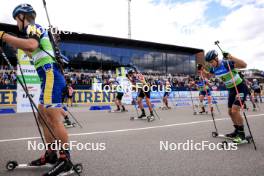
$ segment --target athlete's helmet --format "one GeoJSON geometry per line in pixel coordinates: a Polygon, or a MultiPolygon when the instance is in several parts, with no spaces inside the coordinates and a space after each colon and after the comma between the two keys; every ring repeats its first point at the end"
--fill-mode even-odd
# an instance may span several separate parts
{"type": "Polygon", "coordinates": [[[13,11],[13,16],[14,20],[19,14],[34,14],[36,17],[36,12],[30,4],[21,4],[17,6],[13,11]]]}
{"type": "Polygon", "coordinates": [[[253,79],[253,82],[257,82],[257,79],[253,79]]]}
{"type": "Polygon", "coordinates": [[[135,70],[133,69],[129,69],[127,73],[130,74],[136,73],[135,72],[135,70]]]}
{"type": "Polygon", "coordinates": [[[110,78],[109,81],[110,82],[115,82],[115,79],[114,78],[110,78]]]}
{"type": "Polygon", "coordinates": [[[211,50],[207,52],[205,58],[206,62],[209,62],[214,59],[218,56],[218,54],[216,50],[211,50]]]}

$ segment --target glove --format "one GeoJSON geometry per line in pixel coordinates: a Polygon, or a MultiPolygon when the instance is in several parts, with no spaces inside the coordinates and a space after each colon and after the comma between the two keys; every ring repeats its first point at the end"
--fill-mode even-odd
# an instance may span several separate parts
{"type": "Polygon", "coordinates": [[[4,31],[0,31],[0,40],[2,40],[3,35],[4,37],[5,32],[4,31]]]}
{"type": "Polygon", "coordinates": [[[230,54],[227,52],[223,51],[223,54],[222,52],[224,59],[228,60],[226,59],[229,59],[230,54]]]}

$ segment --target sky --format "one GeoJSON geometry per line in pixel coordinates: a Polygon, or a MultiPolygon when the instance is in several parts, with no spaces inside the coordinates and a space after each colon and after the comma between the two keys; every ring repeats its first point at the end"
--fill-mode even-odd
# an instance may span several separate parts
{"type": "MultiPolygon", "coordinates": [[[[219,39],[222,49],[247,62],[249,70],[252,68],[264,70],[264,0],[131,0],[131,29],[132,39],[184,46],[202,49],[206,52],[212,49],[216,49],[220,53],[214,42],[219,39]]],[[[47,7],[52,25],[57,27],[62,30],[123,38],[128,38],[128,0],[46,0],[47,7]]],[[[32,5],[37,12],[37,17],[36,22],[48,28],[47,17],[41,0],[1,0],[0,12],[0,22],[5,23],[16,24],[12,17],[12,12],[15,6],[22,3],[28,3],[32,5]]]]}

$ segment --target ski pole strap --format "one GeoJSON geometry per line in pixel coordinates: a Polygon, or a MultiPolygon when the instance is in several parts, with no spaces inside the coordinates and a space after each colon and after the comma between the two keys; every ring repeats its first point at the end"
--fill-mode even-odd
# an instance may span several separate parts
{"type": "Polygon", "coordinates": [[[53,56],[48,52],[44,49],[43,48],[40,44],[40,49],[43,51],[52,58],[53,58],[56,63],[58,66],[62,74],[64,73],[63,64],[64,63],[62,63],[60,58],[58,58],[58,57],[55,53],[55,57],[53,56]]]}

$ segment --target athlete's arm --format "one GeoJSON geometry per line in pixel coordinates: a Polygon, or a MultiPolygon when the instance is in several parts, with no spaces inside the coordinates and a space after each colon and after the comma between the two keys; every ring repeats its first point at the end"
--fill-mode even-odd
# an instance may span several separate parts
{"type": "Polygon", "coordinates": [[[234,67],[237,68],[246,68],[247,67],[247,63],[242,60],[237,58],[238,57],[235,57],[230,54],[228,54],[227,56],[227,60],[228,58],[229,60],[234,62],[234,67]]]}
{"type": "Polygon", "coordinates": [[[202,74],[204,78],[210,79],[211,78],[215,75],[211,73],[202,68],[201,70],[198,70],[198,74],[201,75],[202,74]]]}
{"type": "Polygon", "coordinates": [[[25,51],[32,52],[38,48],[39,44],[39,43],[36,39],[32,38],[25,39],[16,37],[9,34],[5,33],[2,38],[2,40],[9,44],[15,48],[17,48],[21,49],[25,51]]]}

